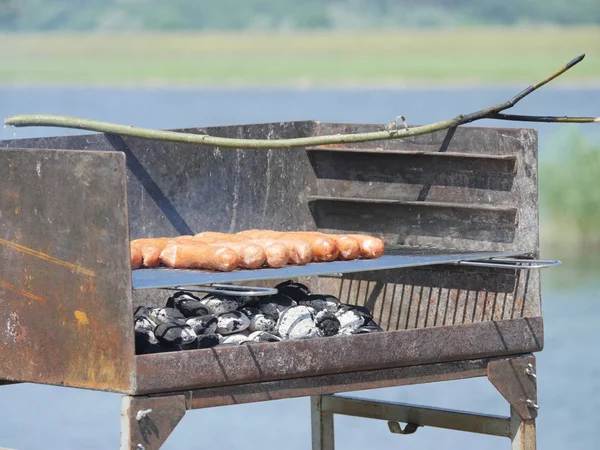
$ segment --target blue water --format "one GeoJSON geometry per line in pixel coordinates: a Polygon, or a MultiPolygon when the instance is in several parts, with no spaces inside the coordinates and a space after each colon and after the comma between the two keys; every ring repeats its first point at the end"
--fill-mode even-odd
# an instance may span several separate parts
{"type": "MultiPolygon", "coordinates": [[[[309,119],[325,121],[386,123],[399,114],[404,114],[412,125],[440,120],[506,100],[521,88],[503,88],[431,90],[287,90],[283,89],[175,90],[62,89],[40,88],[0,89],[0,116],[21,113],[45,113],[64,114],[150,127],[170,128],[309,119]]],[[[600,412],[600,284],[597,265],[567,263],[557,268],[548,269],[543,278],[543,297],[546,340],[544,351],[538,354],[539,393],[538,448],[554,450],[567,448],[597,450],[600,446],[600,428],[597,423],[600,412]]],[[[120,395],[81,390],[24,384],[0,387],[0,445],[17,449],[117,449],[119,439],[120,395]]],[[[286,400],[188,412],[166,444],[164,449],[205,448],[263,450],[284,448],[291,450],[310,448],[309,399],[286,400]]],[[[425,428],[410,437],[390,434],[385,422],[337,416],[335,424],[337,448],[341,450],[408,448],[415,450],[481,448],[493,449],[509,448],[507,439],[425,428]]],[[[383,389],[356,393],[364,397],[501,414],[508,414],[508,405],[484,378],[426,385],[383,389]]],[[[523,114],[600,115],[600,89],[545,89],[525,100],[514,112],[523,114]]],[[[0,128],[0,139],[65,134],[68,130],[0,128]]],[[[559,134],[571,126],[534,124],[540,131],[541,158],[559,134]]],[[[577,126],[595,142],[600,142],[600,125],[577,126]]],[[[523,126],[519,124],[486,121],[487,126],[523,126]]]]}

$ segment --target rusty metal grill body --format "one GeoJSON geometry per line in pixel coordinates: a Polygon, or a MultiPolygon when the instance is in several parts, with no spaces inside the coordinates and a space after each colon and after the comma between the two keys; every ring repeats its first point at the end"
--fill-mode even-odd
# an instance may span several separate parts
{"type": "MultiPolygon", "coordinates": [[[[491,252],[535,258],[538,254],[537,137],[536,130],[461,127],[415,138],[350,146],[288,150],[235,150],[148,141],[103,134],[0,141],[0,325],[0,382],[33,382],[119,392],[125,395],[123,448],[158,448],[187,409],[478,376],[487,376],[506,396],[520,420],[493,424],[516,442],[528,442],[535,412],[523,402],[534,401],[535,388],[524,387],[521,377],[495,368],[535,361],[530,354],[543,348],[539,271],[465,266],[449,264],[302,277],[316,291],[338,295],[342,302],[368,306],[386,332],[382,333],[135,356],[132,312],[135,305],[162,305],[166,293],[157,289],[132,290],[128,239],[197,233],[206,230],[233,232],[253,228],[367,233],[382,237],[390,248],[429,249],[445,252],[491,252]],[[157,410],[146,418],[134,412],[147,409],[157,410]],[[167,430],[158,437],[147,430],[157,428],[167,430]],[[515,394],[512,382],[522,386],[515,394]],[[154,428],[143,424],[152,419],[154,428]]],[[[316,122],[291,122],[185,130],[237,138],[284,138],[378,130],[378,125],[328,124],[316,122]]],[[[315,396],[313,416],[313,448],[330,449],[328,419],[340,404],[315,396]]]]}

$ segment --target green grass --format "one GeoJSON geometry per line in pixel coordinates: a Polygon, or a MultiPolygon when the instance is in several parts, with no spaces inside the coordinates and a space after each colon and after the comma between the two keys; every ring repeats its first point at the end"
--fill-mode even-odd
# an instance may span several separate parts
{"type": "Polygon", "coordinates": [[[541,220],[542,241],[545,247],[558,250],[562,253],[581,254],[597,254],[596,250],[600,248],[600,145],[591,143],[577,132],[571,132],[556,139],[550,152],[540,165],[540,202],[543,213],[541,220]]]}
{"type": "Polygon", "coordinates": [[[45,35],[0,34],[0,83],[131,85],[148,84],[284,84],[330,85],[359,84],[410,84],[528,83],[538,80],[581,53],[589,54],[584,62],[560,79],[564,84],[600,83],[600,28],[468,28],[452,30],[416,30],[375,32],[263,33],[199,33],[108,35],[99,34],[45,35]]]}

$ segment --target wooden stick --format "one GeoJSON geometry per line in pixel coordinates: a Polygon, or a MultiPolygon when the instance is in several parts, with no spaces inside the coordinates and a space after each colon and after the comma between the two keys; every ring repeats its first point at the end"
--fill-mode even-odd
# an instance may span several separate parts
{"type": "Polygon", "coordinates": [[[481,119],[514,120],[509,117],[519,117],[515,120],[583,123],[600,121],[595,118],[563,117],[545,121],[543,116],[512,116],[499,113],[512,107],[524,98],[582,61],[585,55],[580,55],[546,78],[528,87],[506,102],[465,115],[460,115],[452,119],[421,126],[399,129],[396,120],[380,131],[342,135],[330,135],[285,139],[240,139],[219,137],[202,134],[196,134],[141,128],[93,120],[53,115],[18,115],[7,117],[4,124],[18,127],[43,126],[71,128],[119,135],[145,139],[238,149],[269,149],[280,148],[284,149],[325,145],[359,143],[404,138],[427,134],[455,127],[481,119]]]}

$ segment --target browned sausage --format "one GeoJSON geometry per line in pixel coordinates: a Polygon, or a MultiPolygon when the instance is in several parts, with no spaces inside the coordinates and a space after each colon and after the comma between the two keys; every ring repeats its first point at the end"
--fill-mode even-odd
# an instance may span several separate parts
{"type": "Polygon", "coordinates": [[[279,239],[287,239],[302,240],[310,245],[313,255],[313,261],[334,261],[339,256],[339,251],[335,240],[325,235],[314,232],[287,232],[279,234],[279,239]]]}
{"type": "Polygon", "coordinates": [[[312,261],[313,256],[311,248],[309,244],[301,240],[283,239],[256,239],[246,241],[259,244],[267,242],[276,242],[284,244],[287,248],[289,252],[289,264],[304,265],[312,261]]]}
{"type": "Polygon", "coordinates": [[[327,236],[335,240],[339,253],[338,259],[343,260],[354,260],[360,256],[361,249],[360,244],[358,240],[348,235],[324,234],[327,236]]]}
{"type": "Polygon", "coordinates": [[[270,230],[264,230],[254,229],[250,230],[241,231],[235,235],[243,239],[274,239],[278,237],[281,233],[281,232],[270,230]]]}
{"type": "Polygon", "coordinates": [[[261,246],[253,243],[245,242],[233,242],[221,241],[210,245],[223,246],[231,249],[237,253],[239,260],[239,267],[246,269],[256,269],[261,267],[266,261],[266,256],[265,252],[261,246]]]}
{"type": "Polygon", "coordinates": [[[161,261],[169,267],[176,268],[201,269],[223,271],[231,271],[237,268],[239,264],[239,259],[236,252],[226,247],[200,244],[179,243],[175,242],[167,245],[160,254],[161,261]]]}
{"type": "Polygon", "coordinates": [[[130,250],[131,268],[133,269],[137,269],[141,267],[143,263],[143,257],[140,249],[138,244],[132,243],[130,245],[130,250]]]}
{"type": "Polygon", "coordinates": [[[259,240],[253,240],[254,243],[262,247],[266,256],[266,266],[273,268],[277,268],[285,266],[290,261],[290,251],[284,244],[275,240],[261,239],[259,240]]]}
{"type": "Polygon", "coordinates": [[[242,240],[237,236],[232,234],[217,232],[202,232],[204,233],[199,233],[194,236],[197,238],[203,238],[216,239],[221,241],[234,242],[241,242],[242,240]]]}
{"type": "Polygon", "coordinates": [[[352,237],[358,241],[361,247],[361,257],[366,258],[377,258],[383,255],[385,246],[383,241],[381,239],[365,235],[357,234],[349,234],[348,236],[352,237]]]}

